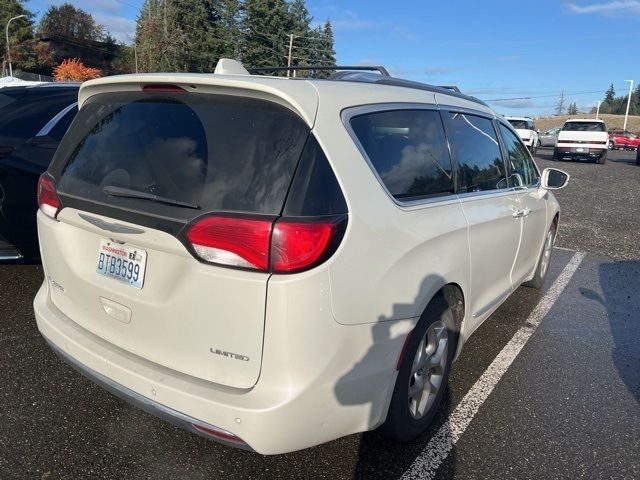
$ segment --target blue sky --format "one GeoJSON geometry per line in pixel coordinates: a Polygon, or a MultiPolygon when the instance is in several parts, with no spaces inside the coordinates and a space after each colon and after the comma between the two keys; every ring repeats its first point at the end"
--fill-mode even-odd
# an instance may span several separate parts
{"type": "MultiPolygon", "coordinates": [[[[640,0],[531,0],[527,1],[487,0],[440,2],[420,0],[390,2],[381,0],[328,1],[308,0],[308,7],[315,20],[321,22],[330,19],[334,25],[338,62],[344,64],[383,64],[397,76],[434,84],[456,84],[465,92],[486,100],[500,113],[516,115],[536,115],[552,113],[562,89],[568,102],[576,101],[580,109],[588,109],[598,101],[612,82],[620,95],[629,88],[626,79],[634,79],[634,87],[640,79],[640,0]]],[[[136,15],[143,0],[71,0],[68,2],[87,10],[117,38],[124,41],[134,32],[136,15]]],[[[51,4],[61,4],[64,0],[29,0],[27,7],[41,13],[51,4]]]]}

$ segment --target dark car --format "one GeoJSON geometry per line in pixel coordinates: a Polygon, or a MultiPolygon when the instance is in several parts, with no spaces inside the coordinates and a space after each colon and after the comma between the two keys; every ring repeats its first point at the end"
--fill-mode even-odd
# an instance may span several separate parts
{"type": "Polygon", "coordinates": [[[34,86],[0,88],[0,261],[23,259],[28,260],[35,260],[39,258],[39,251],[35,215],[37,211],[36,192],[39,175],[46,170],[57,147],[77,111],[77,99],[79,84],[43,84],[34,86]]]}

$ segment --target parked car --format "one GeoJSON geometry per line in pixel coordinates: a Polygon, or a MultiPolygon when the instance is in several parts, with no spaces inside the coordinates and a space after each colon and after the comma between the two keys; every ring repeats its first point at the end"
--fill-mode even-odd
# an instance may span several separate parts
{"type": "Polygon", "coordinates": [[[558,134],[562,127],[554,127],[544,131],[539,134],[539,141],[541,147],[555,147],[558,136],[558,134]]]}
{"type": "Polygon", "coordinates": [[[513,127],[521,138],[523,142],[532,152],[535,155],[537,149],[540,145],[538,135],[538,131],[532,119],[528,117],[506,117],[506,119],[513,127]]]}
{"type": "Polygon", "coordinates": [[[609,139],[605,122],[601,120],[591,119],[580,119],[578,120],[567,120],[559,133],[557,143],[554,149],[553,160],[558,160],[569,159],[573,160],[590,159],[602,164],[606,163],[607,157],[609,139]]]}
{"type": "Polygon", "coordinates": [[[3,88],[0,92],[0,261],[13,261],[19,259],[34,260],[39,258],[39,252],[36,225],[36,214],[38,207],[35,196],[39,176],[46,170],[56,148],[74,116],[77,110],[76,104],[79,84],[40,84],[35,86],[12,87],[3,88]]]}
{"type": "Polygon", "coordinates": [[[640,137],[639,137],[632,133],[627,131],[610,131],[609,134],[609,145],[611,149],[637,149],[640,144],[640,137]]]}
{"type": "Polygon", "coordinates": [[[636,164],[639,165],[640,165],[640,149],[639,147],[636,151],[636,164]]]}
{"type": "Polygon", "coordinates": [[[231,445],[269,455],[298,450],[356,432],[379,428],[393,439],[408,440],[422,433],[433,419],[444,394],[453,361],[472,332],[522,283],[539,288],[544,282],[558,226],[559,206],[551,190],[565,186],[569,175],[553,168],[540,172],[513,127],[481,101],[453,91],[376,74],[342,72],[332,80],[251,76],[238,62],[223,59],[212,74],[171,74],[114,76],[87,82],[80,89],[78,116],[63,139],[47,172],[40,178],[38,223],[45,279],[33,303],[39,330],[57,354],[113,393],[192,432],[231,445]]]}

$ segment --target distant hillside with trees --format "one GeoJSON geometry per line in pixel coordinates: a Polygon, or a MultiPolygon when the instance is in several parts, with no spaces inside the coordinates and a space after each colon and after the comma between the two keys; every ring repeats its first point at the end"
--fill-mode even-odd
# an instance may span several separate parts
{"type": "MultiPolygon", "coordinates": [[[[626,111],[627,105],[628,95],[620,96],[616,96],[616,92],[613,83],[605,93],[603,100],[600,107],[600,112],[604,114],[609,114],[624,115],[626,111]]],[[[631,102],[629,110],[629,115],[640,115],[640,83],[631,94],[631,102]]],[[[596,107],[592,108],[590,113],[596,113],[596,107]]]]}

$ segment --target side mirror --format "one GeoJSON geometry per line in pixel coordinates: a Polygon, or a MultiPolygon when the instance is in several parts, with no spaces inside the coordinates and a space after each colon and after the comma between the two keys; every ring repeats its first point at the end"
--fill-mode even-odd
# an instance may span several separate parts
{"type": "Polygon", "coordinates": [[[553,168],[547,168],[543,170],[541,178],[541,184],[542,188],[549,190],[555,190],[563,188],[566,186],[570,177],[569,174],[561,170],[553,168]]]}
{"type": "Polygon", "coordinates": [[[540,132],[540,129],[536,129],[536,131],[539,135],[540,132]]]}

